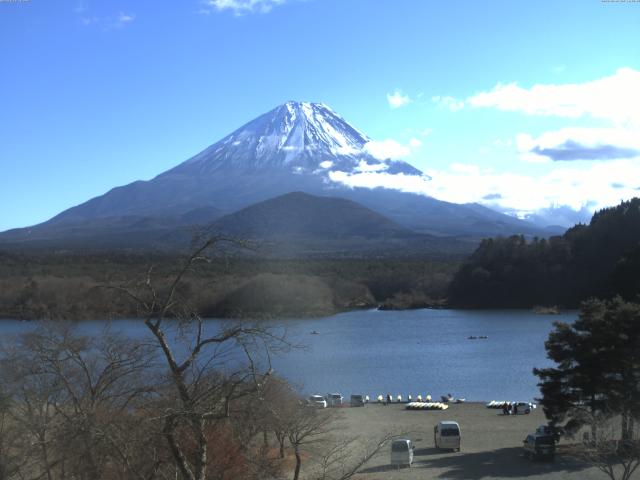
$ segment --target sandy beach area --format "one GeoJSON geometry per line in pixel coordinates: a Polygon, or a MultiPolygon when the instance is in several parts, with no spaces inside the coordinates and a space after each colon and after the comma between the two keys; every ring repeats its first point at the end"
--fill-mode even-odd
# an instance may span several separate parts
{"type": "Polygon", "coordinates": [[[407,436],[415,443],[415,456],[413,467],[400,469],[390,466],[390,448],[385,446],[355,477],[359,479],[467,479],[471,480],[488,479],[542,478],[547,479],[601,479],[605,476],[594,468],[589,468],[562,454],[563,447],[568,441],[564,439],[559,442],[557,458],[552,462],[533,462],[523,457],[522,442],[528,433],[534,432],[536,427],[546,423],[543,412],[538,408],[528,415],[504,416],[501,410],[488,409],[480,403],[453,404],[446,411],[418,411],[406,410],[404,404],[393,404],[389,405],[369,404],[362,408],[341,408],[343,417],[339,422],[344,429],[341,433],[347,436],[360,436],[367,439],[379,438],[388,433],[408,432],[407,436]],[[433,427],[440,420],[455,420],[461,425],[462,443],[460,452],[441,451],[434,447],[433,427]]]}

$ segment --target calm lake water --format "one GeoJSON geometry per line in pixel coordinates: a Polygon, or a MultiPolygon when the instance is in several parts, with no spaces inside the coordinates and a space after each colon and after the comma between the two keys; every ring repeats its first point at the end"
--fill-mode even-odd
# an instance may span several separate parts
{"type": "MultiPolygon", "coordinates": [[[[368,394],[372,399],[380,394],[405,395],[430,394],[435,398],[448,393],[471,400],[530,400],[538,396],[537,379],[532,373],[532,368],[551,365],[545,354],[544,343],[555,321],[573,322],[578,314],[574,311],[549,316],[516,310],[473,311],[424,309],[408,311],[356,311],[318,319],[290,320],[269,323],[286,326],[291,341],[307,346],[273,358],[275,372],[296,384],[307,393],[341,392],[346,398],[352,393],[368,394]],[[489,338],[470,340],[468,336],[485,336],[489,338]]],[[[134,320],[114,321],[111,328],[134,338],[148,335],[142,322],[134,320]]],[[[34,323],[5,320],[0,323],[0,333],[5,338],[33,327],[34,323]]],[[[102,332],[105,322],[87,321],[80,324],[81,332],[98,335],[102,332]]],[[[220,321],[210,320],[211,327],[215,327],[220,321]]]]}

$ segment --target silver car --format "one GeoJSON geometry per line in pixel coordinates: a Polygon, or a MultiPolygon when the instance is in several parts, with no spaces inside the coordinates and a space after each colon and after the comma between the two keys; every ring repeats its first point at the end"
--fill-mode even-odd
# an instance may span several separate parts
{"type": "Polygon", "coordinates": [[[327,403],[325,399],[320,395],[311,395],[308,400],[309,407],[310,406],[311,406],[319,408],[325,408],[327,407],[327,403]]]}

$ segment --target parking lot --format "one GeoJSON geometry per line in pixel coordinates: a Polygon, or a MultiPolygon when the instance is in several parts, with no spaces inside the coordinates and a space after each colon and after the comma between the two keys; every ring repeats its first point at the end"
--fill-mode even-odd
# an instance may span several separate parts
{"type": "Polygon", "coordinates": [[[369,404],[362,408],[342,408],[344,430],[341,434],[369,439],[379,438],[388,433],[405,432],[415,445],[414,463],[412,467],[399,469],[390,465],[390,448],[385,448],[362,469],[356,478],[363,479],[494,479],[537,478],[569,480],[574,479],[603,479],[603,474],[594,468],[587,468],[561,452],[566,448],[566,440],[561,440],[555,462],[533,462],[524,458],[522,451],[522,441],[539,426],[546,423],[543,412],[538,408],[528,415],[506,416],[499,410],[487,409],[484,404],[469,403],[454,405],[443,411],[410,411],[402,404],[383,405],[369,404]],[[456,420],[460,425],[462,433],[461,452],[438,451],[434,446],[433,427],[440,420],[456,420]]]}

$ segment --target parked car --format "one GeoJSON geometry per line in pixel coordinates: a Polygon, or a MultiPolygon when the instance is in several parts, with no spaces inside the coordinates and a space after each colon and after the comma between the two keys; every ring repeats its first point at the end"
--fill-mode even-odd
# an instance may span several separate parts
{"type": "Polygon", "coordinates": [[[414,455],[414,447],[410,439],[397,439],[392,442],[391,449],[391,465],[400,466],[406,465],[410,467],[413,461],[414,455]]]}
{"type": "Polygon", "coordinates": [[[460,451],[461,441],[461,432],[459,424],[454,421],[440,421],[434,428],[434,443],[436,448],[443,449],[450,449],[460,451]]]}
{"type": "Polygon", "coordinates": [[[319,408],[326,408],[327,406],[327,402],[323,396],[319,395],[311,395],[308,400],[309,407],[310,406],[311,406],[319,408]]]}
{"type": "Polygon", "coordinates": [[[537,428],[535,433],[539,435],[549,435],[553,437],[555,443],[559,442],[560,438],[564,433],[564,429],[561,427],[546,425],[542,425],[537,428]]]}
{"type": "Polygon", "coordinates": [[[326,396],[327,403],[329,407],[337,407],[342,406],[343,402],[343,398],[341,394],[339,393],[331,393],[326,396]]]}
{"type": "Polygon", "coordinates": [[[522,414],[530,414],[532,410],[536,408],[536,405],[530,402],[525,402],[519,401],[521,402],[512,402],[512,408],[511,413],[515,412],[514,411],[514,406],[517,406],[517,409],[515,409],[519,415],[522,414]]]}
{"type": "Polygon", "coordinates": [[[555,442],[552,435],[542,434],[529,434],[523,442],[524,457],[534,460],[537,459],[545,459],[551,461],[555,458],[555,442]]]}
{"type": "Polygon", "coordinates": [[[350,398],[350,405],[353,407],[360,407],[365,405],[365,400],[363,395],[357,394],[352,394],[350,398]]]}

